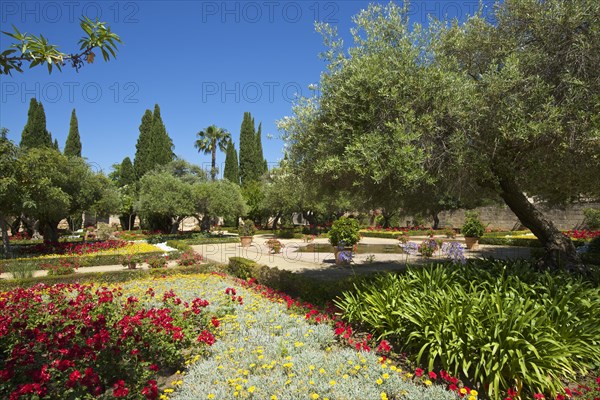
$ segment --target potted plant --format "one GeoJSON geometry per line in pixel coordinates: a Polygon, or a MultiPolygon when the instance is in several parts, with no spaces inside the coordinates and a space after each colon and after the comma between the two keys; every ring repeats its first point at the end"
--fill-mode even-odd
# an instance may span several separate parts
{"type": "Polygon", "coordinates": [[[125,254],[121,259],[121,264],[129,269],[135,269],[137,268],[137,264],[142,262],[142,261],[141,257],[137,254],[125,254]]]}
{"type": "Polygon", "coordinates": [[[333,223],[329,233],[329,241],[335,249],[336,264],[348,264],[351,259],[353,248],[360,240],[360,235],[359,233],[360,227],[356,219],[342,217],[333,223]]]}
{"type": "Polygon", "coordinates": [[[256,230],[254,223],[255,222],[247,218],[239,228],[239,233],[242,247],[249,247],[252,242],[252,236],[255,234],[256,230]]]}
{"type": "Polygon", "coordinates": [[[465,241],[467,249],[476,249],[478,246],[478,241],[480,237],[482,237],[485,231],[485,227],[481,221],[480,222],[479,215],[475,212],[466,212],[465,217],[465,222],[461,229],[461,232],[465,238],[465,241]]]}
{"type": "Polygon", "coordinates": [[[273,238],[268,240],[265,243],[266,245],[273,254],[278,254],[280,253],[282,248],[285,247],[283,243],[276,239],[273,238]]]}

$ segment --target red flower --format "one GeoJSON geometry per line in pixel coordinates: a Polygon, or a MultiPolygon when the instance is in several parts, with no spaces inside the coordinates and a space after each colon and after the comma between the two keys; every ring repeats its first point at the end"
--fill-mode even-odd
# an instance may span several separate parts
{"type": "Polygon", "coordinates": [[[114,390],[113,391],[113,396],[116,398],[126,397],[129,393],[129,389],[125,387],[125,383],[122,379],[118,381],[113,386],[114,390]]]}
{"type": "Polygon", "coordinates": [[[415,375],[416,377],[420,377],[424,374],[424,370],[420,369],[422,368],[417,368],[415,371],[415,375]]]}
{"type": "Polygon", "coordinates": [[[391,351],[391,347],[387,341],[386,340],[382,340],[377,348],[377,351],[383,353],[388,353],[391,351]]]}
{"type": "Polygon", "coordinates": [[[534,399],[536,399],[540,400],[545,398],[543,394],[539,393],[534,394],[534,399]]]}
{"type": "Polygon", "coordinates": [[[431,371],[429,373],[429,378],[433,380],[436,380],[437,378],[437,374],[435,372],[431,371]]]}
{"type": "Polygon", "coordinates": [[[220,322],[217,318],[213,316],[211,320],[212,325],[216,328],[218,328],[220,326],[220,322]]]}

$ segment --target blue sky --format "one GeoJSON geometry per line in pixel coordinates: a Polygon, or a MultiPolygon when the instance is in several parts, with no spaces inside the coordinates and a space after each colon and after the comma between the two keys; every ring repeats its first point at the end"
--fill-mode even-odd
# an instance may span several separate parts
{"type": "MultiPolygon", "coordinates": [[[[263,144],[265,159],[274,166],[282,157],[283,142],[279,138],[275,122],[290,113],[295,95],[309,95],[308,85],[319,82],[319,76],[326,64],[317,56],[323,49],[321,38],[314,30],[314,20],[325,21],[337,26],[343,37],[348,38],[352,16],[368,5],[365,1],[99,1],[92,2],[31,1],[0,1],[0,31],[11,30],[12,23],[23,32],[43,34],[63,52],[73,52],[82,33],[77,22],[81,14],[107,22],[123,41],[115,60],[105,63],[99,55],[94,64],[84,66],[78,73],[69,67],[49,75],[46,69],[40,67],[10,76],[0,75],[0,126],[10,129],[9,138],[19,143],[31,96],[43,102],[47,118],[47,127],[62,149],[68,132],[71,109],[76,108],[84,155],[96,170],[110,172],[112,163],[120,163],[125,156],[133,158],[142,114],[158,102],[168,132],[172,139],[178,156],[209,169],[210,155],[199,155],[193,145],[197,132],[212,124],[230,130],[237,147],[243,112],[250,111],[257,122],[263,122],[263,144]]],[[[430,14],[441,19],[446,16],[463,18],[477,9],[479,2],[470,0],[452,1],[421,0],[411,2],[411,17],[414,22],[425,22],[430,14]]],[[[10,38],[0,34],[0,50],[10,46],[10,38]]],[[[218,154],[218,164],[224,163],[224,154],[218,154]]]]}

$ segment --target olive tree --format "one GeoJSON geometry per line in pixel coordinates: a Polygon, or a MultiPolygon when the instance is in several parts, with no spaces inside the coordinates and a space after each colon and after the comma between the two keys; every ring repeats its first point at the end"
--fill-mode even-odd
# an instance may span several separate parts
{"type": "Polygon", "coordinates": [[[581,269],[573,243],[540,211],[539,202],[565,203],[579,196],[600,197],[600,101],[600,3],[590,0],[571,2],[559,1],[507,0],[496,5],[493,22],[476,15],[463,24],[431,23],[427,29],[409,23],[407,7],[373,5],[355,17],[354,46],[346,48],[330,26],[320,26],[329,47],[325,55],[329,68],[321,77],[320,96],[301,100],[294,108],[294,116],[279,121],[289,145],[291,160],[299,173],[315,177],[320,186],[346,189],[360,196],[368,193],[380,199],[393,197],[402,198],[425,181],[427,186],[447,185],[466,198],[476,198],[489,193],[499,196],[544,245],[547,251],[544,265],[550,268],[581,269]]]}

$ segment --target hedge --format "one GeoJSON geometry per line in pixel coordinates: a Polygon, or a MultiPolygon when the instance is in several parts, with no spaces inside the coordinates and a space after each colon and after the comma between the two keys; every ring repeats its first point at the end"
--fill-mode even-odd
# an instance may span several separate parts
{"type": "Polygon", "coordinates": [[[334,299],[345,291],[352,290],[357,282],[372,279],[367,276],[360,276],[348,277],[340,280],[336,280],[334,284],[330,281],[314,278],[310,278],[293,272],[258,264],[252,260],[240,257],[230,257],[229,262],[225,272],[236,277],[243,279],[254,278],[258,283],[287,294],[318,305],[323,306],[334,299]]]}
{"type": "MultiPolygon", "coordinates": [[[[539,240],[535,238],[504,237],[493,237],[485,236],[479,239],[480,244],[494,245],[509,246],[532,247],[544,247],[539,240]]],[[[586,242],[582,240],[573,239],[573,244],[577,247],[583,246],[586,242]]]]}
{"type": "Polygon", "coordinates": [[[139,279],[154,275],[167,276],[177,274],[184,274],[205,273],[217,271],[222,271],[223,267],[217,264],[210,263],[201,265],[187,266],[180,266],[163,269],[135,269],[133,270],[125,269],[118,271],[97,272],[85,273],[78,273],[67,275],[38,277],[23,279],[0,279],[0,291],[8,291],[20,287],[29,287],[41,283],[51,285],[59,283],[66,283],[64,284],[78,283],[112,284],[139,279]]]}
{"type": "MultiPolygon", "coordinates": [[[[4,272],[4,266],[9,264],[28,263],[34,263],[37,265],[51,263],[60,260],[77,260],[81,267],[85,267],[109,265],[116,265],[121,264],[122,255],[113,254],[115,255],[76,256],[70,257],[44,258],[27,258],[15,260],[8,259],[0,260],[0,271],[4,272]]],[[[151,252],[140,253],[143,257],[161,255],[165,252],[162,251],[157,251],[151,252]]]]}

